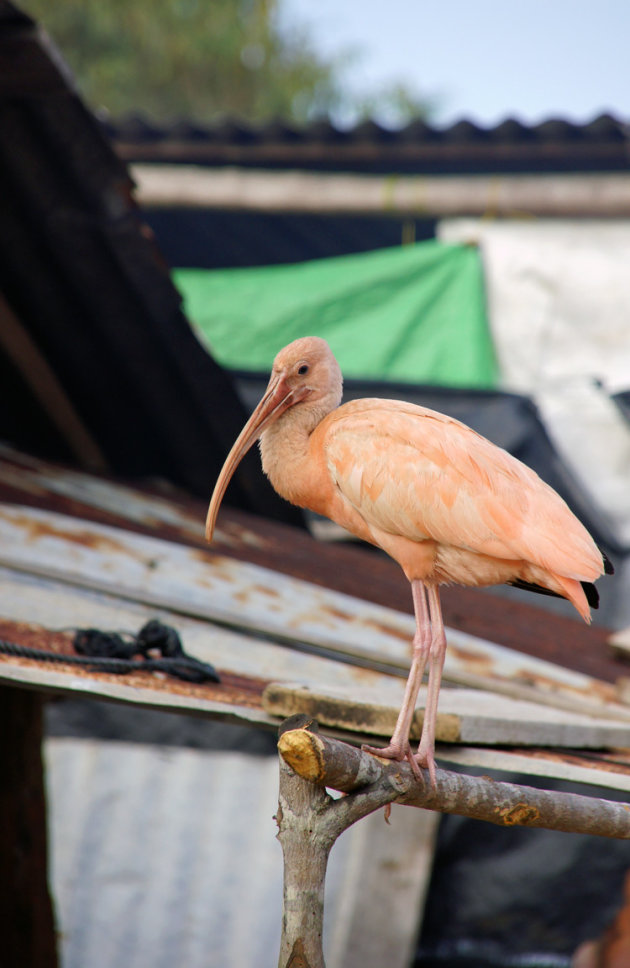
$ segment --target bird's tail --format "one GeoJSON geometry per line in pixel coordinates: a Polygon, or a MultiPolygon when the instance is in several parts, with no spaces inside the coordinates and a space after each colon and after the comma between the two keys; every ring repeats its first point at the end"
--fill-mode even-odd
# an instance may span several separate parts
{"type": "Polygon", "coordinates": [[[565,596],[574,606],[585,621],[590,625],[591,619],[590,604],[597,608],[598,596],[594,586],[591,585],[597,596],[597,601],[594,601],[589,587],[589,596],[587,599],[587,592],[580,581],[555,574],[554,578],[561,588],[565,596]]]}

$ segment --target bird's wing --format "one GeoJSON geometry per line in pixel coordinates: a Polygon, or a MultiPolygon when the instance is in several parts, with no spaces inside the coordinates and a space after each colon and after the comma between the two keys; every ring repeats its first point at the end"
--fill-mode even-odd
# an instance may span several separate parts
{"type": "Polygon", "coordinates": [[[592,581],[602,572],[601,556],[590,536],[556,492],[543,482],[531,469],[460,422],[437,412],[396,401],[364,400],[347,404],[332,414],[324,437],[328,470],[341,494],[357,510],[369,527],[417,541],[427,539],[503,559],[524,559],[556,573],[592,581]]]}

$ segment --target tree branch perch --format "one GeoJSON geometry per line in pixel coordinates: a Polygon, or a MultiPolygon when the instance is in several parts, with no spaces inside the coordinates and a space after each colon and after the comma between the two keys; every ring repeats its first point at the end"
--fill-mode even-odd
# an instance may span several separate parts
{"type": "MultiPolygon", "coordinates": [[[[278,743],[279,753],[297,774],[313,783],[346,793],[354,793],[358,800],[367,799],[374,809],[393,801],[412,806],[465,816],[504,826],[536,827],[622,839],[630,839],[630,806],[622,803],[568,793],[547,791],[520,785],[438,769],[436,788],[431,787],[427,774],[425,782],[416,780],[408,765],[382,760],[340,741],[301,728],[283,732],[278,743]]],[[[347,799],[335,802],[335,809],[357,819],[368,813],[347,799]]]]}
{"type": "Polygon", "coordinates": [[[304,716],[295,716],[282,725],[278,745],[280,756],[280,786],[277,822],[284,858],[284,905],[279,968],[324,968],[322,941],[324,884],[329,851],[341,833],[357,821],[391,802],[479,819],[505,827],[515,826],[536,827],[613,838],[630,839],[630,805],[563,792],[555,792],[438,769],[435,789],[424,771],[425,781],[416,779],[407,763],[395,763],[378,758],[344,742],[319,735],[316,723],[304,716]],[[326,788],[344,792],[347,796],[333,800],[326,788]]]}

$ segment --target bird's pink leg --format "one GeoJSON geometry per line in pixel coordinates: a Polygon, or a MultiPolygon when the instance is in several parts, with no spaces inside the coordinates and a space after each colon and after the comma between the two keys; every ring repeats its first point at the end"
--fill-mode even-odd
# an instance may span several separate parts
{"type": "Polygon", "coordinates": [[[428,768],[432,784],[436,787],[436,767],[434,754],[436,723],[439,695],[446,648],[446,639],[439,595],[439,590],[437,586],[430,586],[427,590],[431,632],[431,640],[428,657],[429,667],[427,694],[421,739],[418,751],[414,759],[420,765],[428,768]]]}
{"type": "MultiPolygon", "coordinates": [[[[433,641],[433,635],[431,627],[431,614],[427,597],[427,590],[421,581],[415,580],[411,582],[416,622],[416,631],[414,636],[412,660],[402,704],[394,731],[387,747],[381,749],[365,745],[361,747],[366,751],[385,758],[399,760],[407,759],[415,775],[421,779],[419,755],[414,756],[411,752],[409,737],[419,691],[433,641]]],[[[431,766],[428,760],[422,765],[428,765],[431,775],[431,766]]]]}

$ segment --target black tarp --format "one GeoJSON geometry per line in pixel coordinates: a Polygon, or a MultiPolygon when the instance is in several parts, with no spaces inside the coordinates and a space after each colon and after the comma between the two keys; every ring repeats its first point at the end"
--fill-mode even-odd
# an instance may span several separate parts
{"type": "MultiPolygon", "coordinates": [[[[201,348],[181,310],[180,299],[152,233],[132,199],[127,167],[116,157],[100,125],[78,97],[56,51],[30,18],[5,0],[0,0],[0,176],[3,198],[0,215],[0,438],[34,453],[129,477],[160,476],[201,496],[208,496],[227,452],[243,422],[244,413],[228,375],[201,348]]],[[[287,521],[301,522],[301,516],[274,495],[252,454],[233,484],[231,499],[243,507],[287,521]]]]}

